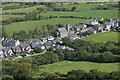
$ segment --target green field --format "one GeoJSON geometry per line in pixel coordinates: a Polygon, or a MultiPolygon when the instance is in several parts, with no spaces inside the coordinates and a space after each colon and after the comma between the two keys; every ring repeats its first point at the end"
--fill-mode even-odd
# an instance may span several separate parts
{"type": "Polygon", "coordinates": [[[3,26],[5,29],[8,35],[11,36],[13,32],[17,32],[21,30],[30,31],[28,30],[33,30],[35,27],[44,25],[45,24],[50,24],[54,25],[55,24],[64,24],[65,25],[66,24],[75,25],[79,23],[87,21],[84,19],[77,19],[65,18],[61,19],[63,18],[60,18],[56,19],[58,18],[54,18],[52,19],[48,19],[42,20],[32,21],[18,22],[13,23],[8,25],[3,26]]]}
{"type": "Polygon", "coordinates": [[[40,7],[47,7],[43,5],[38,5],[34,6],[25,8],[15,9],[7,10],[3,10],[2,13],[26,13],[31,12],[35,10],[40,7]]]}
{"type": "Polygon", "coordinates": [[[3,19],[1,20],[6,20],[12,18],[23,17],[25,15],[2,15],[2,18],[0,20],[3,19]]]}
{"type": "Polygon", "coordinates": [[[114,32],[110,31],[111,32],[106,32],[93,35],[89,37],[83,38],[83,40],[97,42],[105,42],[109,41],[118,42],[118,36],[120,35],[120,31],[118,34],[118,32],[114,32]]]}
{"type": "Polygon", "coordinates": [[[12,3],[8,4],[2,4],[3,9],[4,7],[15,6],[20,6],[20,4],[18,3],[12,3]]]}
{"type": "Polygon", "coordinates": [[[100,18],[117,18],[118,16],[118,10],[89,10],[91,11],[87,10],[89,11],[76,12],[72,12],[62,11],[50,11],[46,13],[42,14],[45,16],[51,16],[49,15],[54,16],[72,16],[85,17],[83,16],[87,17],[100,18]]]}
{"type": "Polygon", "coordinates": [[[96,8],[95,7],[100,5],[102,3],[90,4],[81,3],[79,4],[70,4],[70,3],[66,5],[62,5],[62,7],[69,8],[76,7],[76,10],[74,11],[82,11],[91,10],[92,8],[96,8]]]}
{"type": "Polygon", "coordinates": [[[59,72],[65,74],[69,71],[72,70],[83,70],[88,72],[90,69],[98,69],[100,71],[107,72],[118,71],[118,64],[120,63],[95,63],[91,62],[79,61],[60,61],[62,62],[58,62],[51,64],[40,66],[39,67],[39,74],[43,72],[47,72],[52,73],[59,72]]]}

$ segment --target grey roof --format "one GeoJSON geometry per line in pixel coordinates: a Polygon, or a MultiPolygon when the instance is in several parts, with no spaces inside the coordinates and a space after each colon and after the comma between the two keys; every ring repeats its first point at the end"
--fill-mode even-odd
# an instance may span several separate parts
{"type": "Polygon", "coordinates": [[[93,19],[95,20],[90,20],[83,23],[87,24],[91,24],[91,22],[96,22],[98,20],[93,19]]]}
{"type": "Polygon", "coordinates": [[[39,48],[43,46],[40,44],[31,44],[31,46],[34,50],[34,48],[39,48]]]}
{"type": "Polygon", "coordinates": [[[7,52],[12,49],[10,48],[3,48],[3,50],[2,48],[3,52],[7,52]]]}
{"type": "Polygon", "coordinates": [[[92,32],[97,31],[95,29],[91,29],[88,31],[92,32]]]}
{"type": "Polygon", "coordinates": [[[84,27],[85,24],[80,25],[74,26],[76,29],[80,29],[84,27]]]}
{"type": "Polygon", "coordinates": [[[41,40],[39,39],[37,39],[30,42],[32,44],[41,42],[41,40]]]}
{"type": "Polygon", "coordinates": [[[58,31],[61,32],[67,32],[66,28],[58,28],[58,31]]]}
{"type": "Polygon", "coordinates": [[[98,18],[95,20],[100,21],[104,18],[98,18]]]}
{"type": "Polygon", "coordinates": [[[31,46],[27,43],[22,43],[21,42],[20,47],[24,48],[29,47],[31,46]]]}
{"type": "Polygon", "coordinates": [[[54,44],[50,41],[47,42],[43,44],[46,46],[52,46],[54,44]]]}
{"type": "Polygon", "coordinates": [[[102,25],[112,25],[108,22],[107,22],[102,25]]]}
{"type": "Polygon", "coordinates": [[[116,23],[118,21],[114,20],[110,20],[110,23],[116,23]]]}
{"type": "Polygon", "coordinates": [[[16,40],[12,40],[8,39],[9,40],[5,39],[2,41],[2,46],[5,47],[15,46],[16,40]]]}
{"type": "Polygon", "coordinates": [[[97,27],[105,27],[102,25],[96,25],[98,26],[94,26],[97,27]]]}
{"type": "Polygon", "coordinates": [[[11,48],[14,50],[21,50],[20,46],[16,46],[11,48]]]}
{"type": "Polygon", "coordinates": [[[54,40],[53,39],[52,43],[55,44],[59,43],[61,41],[58,39],[54,40]]]}
{"type": "Polygon", "coordinates": [[[48,39],[46,38],[48,37],[43,37],[45,38],[41,38],[39,39],[43,41],[48,39]]]}

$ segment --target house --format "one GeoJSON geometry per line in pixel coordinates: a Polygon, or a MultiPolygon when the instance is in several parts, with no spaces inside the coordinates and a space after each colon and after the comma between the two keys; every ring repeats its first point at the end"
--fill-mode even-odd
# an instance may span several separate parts
{"type": "Polygon", "coordinates": [[[31,44],[31,48],[33,49],[38,48],[45,49],[45,48],[42,44],[38,44],[34,43],[36,44],[31,44]]]}
{"type": "Polygon", "coordinates": [[[31,46],[27,43],[21,43],[20,46],[22,51],[24,52],[28,52],[32,51],[31,46]]]}
{"type": "Polygon", "coordinates": [[[47,43],[47,38],[46,37],[44,38],[40,38],[40,39],[42,42],[43,45],[46,41],[47,43]]]}
{"type": "Polygon", "coordinates": [[[3,39],[5,40],[2,40],[2,46],[5,47],[9,47],[16,46],[20,45],[20,41],[18,40],[7,39],[3,39]]]}
{"type": "Polygon", "coordinates": [[[54,46],[56,45],[51,42],[53,41],[49,41],[45,43],[44,42],[44,46],[47,48],[52,47],[50,46],[54,46]]]}
{"type": "Polygon", "coordinates": [[[76,34],[72,34],[68,36],[73,40],[79,39],[79,38],[76,34]]]}
{"type": "Polygon", "coordinates": [[[98,32],[94,29],[90,29],[89,31],[95,34],[98,32]]]}
{"type": "Polygon", "coordinates": [[[3,56],[3,52],[4,51],[0,50],[0,60],[3,56]]]}
{"type": "Polygon", "coordinates": [[[93,20],[89,20],[91,21],[84,22],[84,24],[88,24],[93,25],[99,24],[99,22],[95,19],[93,20]]]}
{"type": "Polygon", "coordinates": [[[95,20],[99,21],[97,22],[104,20],[104,18],[99,18],[95,20]]]}
{"type": "Polygon", "coordinates": [[[2,51],[3,51],[3,55],[6,56],[14,54],[11,48],[3,48],[2,51]]]}
{"type": "Polygon", "coordinates": [[[21,46],[14,46],[13,48],[12,46],[12,50],[15,54],[17,51],[18,53],[22,51],[20,47],[21,46]]]}
{"type": "Polygon", "coordinates": [[[0,41],[2,42],[5,38],[4,37],[0,37],[0,41]]]}
{"type": "Polygon", "coordinates": [[[75,28],[69,25],[71,24],[66,24],[66,28],[58,28],[56,33],[58,34],[56,35],[62,38],[67,37],[67,36],[75,33],[74,29],[75,28]]]}
{"type": "Polygon", "coordinates": [[[77,31],[82,31],[88,26],[85,24],[80,25],[74,26],[74,29],[77,31]]]}
{"type": "Polygon", "coordinates": [[[54,40],[54,37],[52,36],[50,36],[45,38],[49,41],[54,40]]]}
{"type": "Polygon", "coordinates": [[[65,46],[57,45],[57,48],[60,49],[65,49],[65,46]]]}
{"type": "Polygon", "coordinates": [[[119,26],[118,22],[118,18],[117,20],[110,19],[110,22],[108,23],[110,23],[112,27],[118,27],[119,26]]]}
{"type": "Polygon", "coordinates": [[[16,46],[20,45],[20,41],[18,40],[9,40],[8,44],[10,45],[8,46],[16,46]]]}
{"type": "Polygon", "coordinates": [[[58,34],[56,35],[62,38],[67,37],[68,36],[68,32],[67,32],[66,28],[58,28],[56,33],[58,34]]]}
{"type": "Polygon", "coordinates": [[[62,41],[58,39],[54,39],[56,40],[52,40],[52,43],[55,44],[62,43],[62,41]]]}
{"type": "Polygon", "coordinates": [[[105,31],[110,31],[111,29],[111,24],[108,22],[107,22],[103,24],[105,28],[105,31]]]}
{"type": "Polygon", "coordinates": [[[102,25],[99,25],[95,26],[95,28],[97,31],[98,32],[104,32],[104,26],[102,25]]]}
{"type": "Polygon", "coordinates": [[[30,44],[42,44],[42,41],[40,39],[36,39],[32,41],[30,41],[30,44]]]}

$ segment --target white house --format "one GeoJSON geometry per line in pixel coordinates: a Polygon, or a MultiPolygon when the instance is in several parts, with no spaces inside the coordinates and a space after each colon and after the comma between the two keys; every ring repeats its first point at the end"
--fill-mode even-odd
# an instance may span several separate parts
{"type": "Polygon", "coordinates": [[[108,31],[112,30],[111,29],[111,24],[108,22],[107,22],[103,24],[105,26],[105,30],[108,31]]]}

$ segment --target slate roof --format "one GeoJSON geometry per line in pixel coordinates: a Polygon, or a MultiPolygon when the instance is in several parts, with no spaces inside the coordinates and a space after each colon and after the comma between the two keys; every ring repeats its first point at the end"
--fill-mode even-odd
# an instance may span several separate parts
{"type": "Polygon", "coordinates": [[[112,25],[108,22],[107,22],[102,25],[112,25]]]}
{"type": "Polygon", "coordinates": [[[61,32],[67,32],[66,28],[58,28],[58,31],[61,32]]]}
{"type": "Polygon", "coordinates": [[[92,32],[97,31],[95,29],[91,29],[88,31],[92,32]]]}
{"type": "Polygon", "coordinates": [[[95,18],[94,20],[90,20],[83,23],[87,24],[91,24],[91,22],[96,22],[97,20],[95,18]]]}
{"type": "Polygon", "coordinates": [[[98,26],[94,26],[97,27],[105,27],[102,25],[96,25],[98,26]]]}
{"type": "Polygon", "coordinates": [[[49,41],[45,43],[44,42],[44,46],[52,46],[54,44],[50,41],[49,41]]]}
{"type": "Polygon", "coordinates": [[[95,20],[100,21],[104,18],[98,18],[95,20]]]}
{"type": "Polygon", "coordinates": [[[8,40],[6,39],[2,41],[2,46],[5,47],[15,46],[16,40],[8,40]]]}
{"type": "Polygon", "coordinates": [[[31,44],[31,46],[34,50],[34,48],[39,48],[43,46],[40,44],[31,44]]]}
{"type": "Polygon", "coordinates": [[[21,50],[20,46],[16,46],[11,48],[14,50],[21,50]]]}
{"type": "Polygon", "coordinates": [[[21,46],[19,47],[24,48],[29,47],[31,46],[27,43],[23,43],[19,45],[21,46]]]}
{"type": "Polygon", "coordinates": [[[53,39],[52,43],[55,44],[59,43],[61,41],[58,39],[54,40],[53,39]]]}
{"type": "Polygon", "coordinates": [[[80,29],[84,27],[85,24],[80,25],[74,26],[76,29],[80,29]]]}
{"type": "Polygon", "coordinates": [[[2,48],[3,52],[7,52],[12,49],[10,48],[3,48],[3,50],[2,48]]]}

